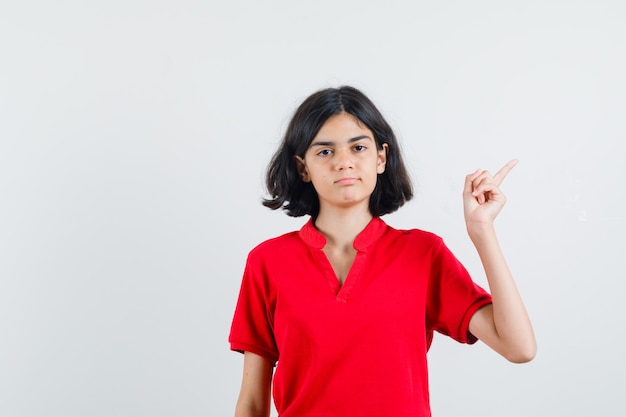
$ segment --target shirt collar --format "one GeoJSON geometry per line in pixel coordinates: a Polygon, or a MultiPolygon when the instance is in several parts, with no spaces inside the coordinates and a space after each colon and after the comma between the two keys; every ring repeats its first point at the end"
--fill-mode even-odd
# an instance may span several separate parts
{"type": "MultiPolygon", "coordinates": [[[[374,217],[359,234],[356,238],[353,245],[357,251],[364,251],[380,237],[381,237],[388,227],[384,221],[379,217],[374,217]]],[[[315,227],[312,218],[310,218],[307,223],[303,226],[299,232],[299,235],[305,243],[314,248],[321,249],[326,245],[326,239],[315,227]]]]}

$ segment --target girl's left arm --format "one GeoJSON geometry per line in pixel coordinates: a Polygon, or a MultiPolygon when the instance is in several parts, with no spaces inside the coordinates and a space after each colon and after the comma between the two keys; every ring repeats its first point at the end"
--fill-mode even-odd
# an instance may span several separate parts
{"type": "Polygon", "coordinates": [[[518,161],[512,160],[493,176],[484,170],[478,170],[466,177],[463,195],[465,219],[468,233],[477,250],[485,271],[493,302],[477,311],[469,322],[470,332],[508,360],[517,363],[528,362],[534,358],[536,351],[536,342],[532,326],[525,307],[498,242],[493,224],[496,217],[506,202],[506,198],[499,188],[500,184],[518,161]]]}

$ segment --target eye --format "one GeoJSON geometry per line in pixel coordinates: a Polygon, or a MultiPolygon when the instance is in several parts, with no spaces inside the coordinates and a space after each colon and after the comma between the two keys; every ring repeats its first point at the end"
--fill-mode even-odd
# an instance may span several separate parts
{"type": "Polygon", "coordinates": [[[353,149],[358,152],[361,152],[366,150],[368,148],[364,145],[359,145],[361,144],[354,146],[354,148],[353,149]]]}
{"type": "Polygon", "coordinates": [[[332,150],[328,149],[323,149],[316,154],[319,156],[327,156],[331,154],[332,154],[332,150]]]}

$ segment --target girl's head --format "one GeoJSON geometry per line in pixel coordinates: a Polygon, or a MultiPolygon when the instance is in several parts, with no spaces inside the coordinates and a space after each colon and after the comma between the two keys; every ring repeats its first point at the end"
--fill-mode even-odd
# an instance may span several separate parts
{"type": "Polygon", "coordinates": [[[323,125],[330,117],[344,112],[352,115],[373,133],[378,150],[384,149],[383,144],[387,144],[386,166],[384,172],[378,175],[375,187],[369,201],[369,210],[373,216],[379,216],[393,212],[413,197],[413,193],[410,179],[403,162],[397,140],[391,128],[371,101],[362,92],[352,87],[345,86],[338,88],[330,88],[318,91],[310,96],[299,106],[290,122],[281,144],[268,166],[266,181],[266,185],[271,198],[263,201],[264,205],[272,209],[282,208],[291,216],[302,216],[307,214],[316,217],[319,211],[319,199],[312,183],[304,181],[299,174],[296,156],[303,158],[311,143],[323,125]]]}

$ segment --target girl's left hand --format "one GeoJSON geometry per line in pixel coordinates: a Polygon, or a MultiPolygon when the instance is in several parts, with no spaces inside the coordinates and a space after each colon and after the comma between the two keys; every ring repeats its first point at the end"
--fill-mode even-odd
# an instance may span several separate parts
{"type": "Polygon", "coordinates": [[[505,195],[500,191],[499,186],[507,175],[518,162],[515,158],[509,162],[493,176],[486,170],[479,169],[466,177],[463,195],[465,220],[467,228],[470,232],[477,227],[491,226],[504,205],[506,201],[505,195]]]}

